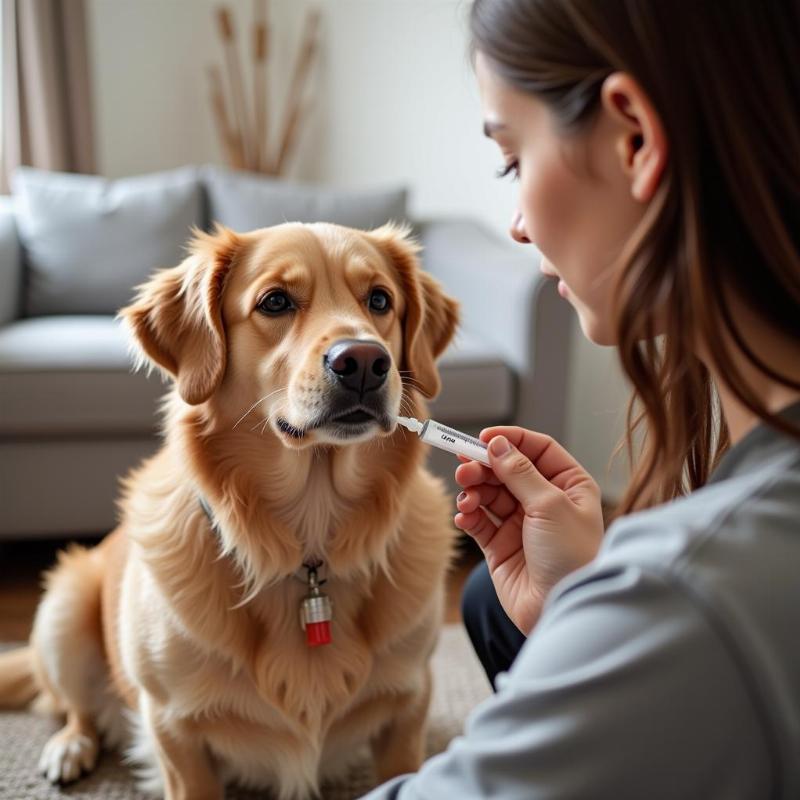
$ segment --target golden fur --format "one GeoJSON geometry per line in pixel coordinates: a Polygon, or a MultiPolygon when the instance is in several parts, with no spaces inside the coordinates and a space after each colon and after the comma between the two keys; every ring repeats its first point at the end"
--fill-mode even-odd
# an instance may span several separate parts
{"type": "Polygon", "coordinates": [[[214,234],[196,234],[188,258],[178,267],[157,272],[122,313],[146,362],[175,379],[164,403],[164,446],[125,479],[118,528],[94,549],[70,548],[48,576],[29,649],[0,658],[0,704],[23,704],[39,694],[39,704],[66,713],[66,726],[47,744],[40,767],[53,780],[69,781],[94,766],[100,732],[113,744],[129,741],[143,787],[169,798],[221,798],[227,781],[274,789],[280,798],[311,797],[321,781],[342,771],[360,744],[371,744],[379,780],[420,767],[430,689],[429,659],[441,619],[444,577],[454,537],[443,486],[424,469],[424,450],[417,438],[387,423],[350,437],[324,426],[295,435],[329,400],[322,358],[334,341],[363,338],[382,343],[392,356],[385,392],[387,414],[425,415],[424,399],[440,389],[435,360],[453,336],[458,310],[433,279],[419,271],[415,248],[403,231],[389,226],[367,233],[324,224],[289,224],[239,235],[220,227],[214,234]],[[302,564],[320,557],[334,609],[332,645],[308,648],[299,621],[299,605],[307,591],[302,564]],[[259,299],[274,286],[285,289],[297,303],[292,313],[273,316],[258,312],[259,299]],[[391,295],[392,310],[378,315],[364,302],[376,285],[391,295]],[[136,729],[131,741],[121,720],[124,707],[135,713],[136,729]],[[202,495],[213,512],[214,527],[198,501],[202,495]]]}

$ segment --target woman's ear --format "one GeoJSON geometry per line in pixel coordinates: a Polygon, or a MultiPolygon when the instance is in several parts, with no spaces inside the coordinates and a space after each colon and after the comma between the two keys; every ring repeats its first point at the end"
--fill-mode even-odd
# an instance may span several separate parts
{"type": "Polygon", "coordinates": [[[398,227],[390,224],[371,232],[372,240],[390,260],[398,273],[403,287],[406,309],[403,321],[403,370],[410,372],[411,384],[429,400],[440,392],[441,384],[435,361],[444,351],[454,336],[459,318],[458,303],[445,294],[439,282],[422,270],[417,257],[420,246],[410,238],[410,229],[398,227]]]}
{"type": "Polygon", "coordinates": [[[160,270],[139,288],[132,304],[122,309],[118,315],[127,325],[139,350],[140,360],[157,367],[175,379],[181,396],[189,404],[196,405],[208,399],[218,386],[225,372],[227,347],[221,312],[221,300],[225,279],[241,244],[240,236],[219,225],[212,235],[196,231],[189,247],[190,255],[177,267],[160,270]]]}
{"type": "Polygon", "coordinates": [[[616,72],[606,77],[601,89],[601,102],[604,110],[618,126],[615,149],[623,171],[629,178],[632,198],[645,204],[653,197],[659,185],[668,160],[668,142],[660,116],[647,95],[638,83],[628,73],[616,72]]]}

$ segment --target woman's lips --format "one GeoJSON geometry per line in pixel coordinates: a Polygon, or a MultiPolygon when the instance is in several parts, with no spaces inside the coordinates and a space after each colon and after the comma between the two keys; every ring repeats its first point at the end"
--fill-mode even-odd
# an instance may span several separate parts
{"type": "Polygon", "coordinates": [[[546,269],[542,266],[540,266],[540,271],[545,277],[558,280],[557,290],[560,296],[564,299],[567,295],[569,290],[565,283],[556,272],[546,269]]]}

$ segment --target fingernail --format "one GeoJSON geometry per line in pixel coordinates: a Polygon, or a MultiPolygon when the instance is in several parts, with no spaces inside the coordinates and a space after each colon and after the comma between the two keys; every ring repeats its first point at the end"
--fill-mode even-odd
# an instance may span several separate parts
{"type": "Polygon", "coordinates": [[[506,437],[501,435],[493,438],[489,445],[489,449],[492,455],[499,456],[505,455],[510,449],[510,445],[506,437]]]}
{"type": "Polygon", "coordinates": [[[462,491],[457,497],[457,502],[461,502],[466,499],[467,495],[466,492],[462,491]]]}

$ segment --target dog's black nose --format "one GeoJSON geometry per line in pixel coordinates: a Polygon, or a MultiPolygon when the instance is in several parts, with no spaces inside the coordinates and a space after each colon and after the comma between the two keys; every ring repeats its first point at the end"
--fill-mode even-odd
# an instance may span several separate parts
{"type": "Polygon", "coordinates": [[[383,346],[376,342],[349,339],[335,342],[323,357],[325,368],[333,373],[345,388],[362,394],[380,388],[384,383],[391,365],[391,356],[383,346]]]}

